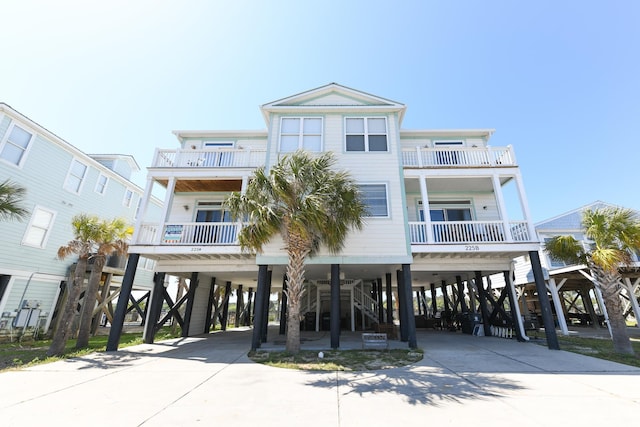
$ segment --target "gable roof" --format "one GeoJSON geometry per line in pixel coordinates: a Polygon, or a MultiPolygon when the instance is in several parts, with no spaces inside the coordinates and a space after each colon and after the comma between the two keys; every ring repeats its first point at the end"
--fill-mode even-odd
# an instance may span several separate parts
{"type": "Polygon", "coordinates": [[[331,83],[326,85],[265,104],[260,107],[268,125],[270,113],[275,112],[325,111],[329,109],[333,111],[351,111],[355,110],[395,112],[399,112],[399,121],[401,122],[406,108],[404,104],[343,86],[336,83],[331,83]]]}
{"type": "Polygon", "coordinates": [[[619,208],[620,206],[615,205],[603,202],[598,200],[589,204],[535,224],[535,228],[538,230],[580,230],[582,227],[582,212],[586,210],[609,207],[607,208],[619,208]]]}

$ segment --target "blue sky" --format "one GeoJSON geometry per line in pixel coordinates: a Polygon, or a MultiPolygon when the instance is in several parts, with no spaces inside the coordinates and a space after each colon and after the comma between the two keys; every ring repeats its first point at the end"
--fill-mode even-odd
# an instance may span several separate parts
{"type": "MultiPolygon", "coordinates": [[[[6,0],[0,4],[4,35],[0,57],[0,99],[87,153],[132,153],[143,169],[150,165],[155,147],[172,148],[178,144],[171,131],[178,129],[264,129],[259,105],[332,82],[404,103],[408,108],[403,125],[404,129],[496,128],[491,144],[497,146],[513,145],[522,170],[532,218],[537,222],[599,199],[640,210],[637,187],[640,110],[640,5],[636,0],[582,1],[365,1],[111,1],[107,2],[6,0]]],[[[134,181],[144,185],[144,170],[134,181]]]]}

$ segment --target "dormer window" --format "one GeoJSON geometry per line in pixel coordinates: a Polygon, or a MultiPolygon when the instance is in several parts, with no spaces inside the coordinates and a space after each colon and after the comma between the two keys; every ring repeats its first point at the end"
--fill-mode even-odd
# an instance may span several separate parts
{"type": "Polygon", "coordinates": [[[322,118],[318,117],[284,117],[281,119],[280,138],[280,152],[293,152],[299,149],[303,149],[312,152],[318,152],[322,151],[322,118]]]}
{"type": "Polygon", "coordinates": [[[387,135],[386,118],[382,117],[378,118],[345,118],[345,129],[346,151],[349,152],[355,151],[366,152],[374,152],[372,151],[384,152],[388,151],[387,135]]]}

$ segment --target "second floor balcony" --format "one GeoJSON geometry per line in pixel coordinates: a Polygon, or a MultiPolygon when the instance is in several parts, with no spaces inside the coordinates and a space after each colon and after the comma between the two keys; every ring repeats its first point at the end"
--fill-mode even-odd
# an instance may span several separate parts
{"type": "Polygon", "coordinates": [[[264,165],[266,153],[267,152],[263,149],[217,148],[215,149],[181,149],[173,150],[157,149],[153,160],[152,167],[159,168],[256,168],[264,165]]]}
{"type": "Polygon", "coordinates": [[[503,147],[454,147],[445,146],[434,148],[417,147],[414,149],[402,149],[402,161],[404,167],[423,168],[450,168],[473,167],[494,167],[517,166],[514,152],[511,146],[503,147]]]}

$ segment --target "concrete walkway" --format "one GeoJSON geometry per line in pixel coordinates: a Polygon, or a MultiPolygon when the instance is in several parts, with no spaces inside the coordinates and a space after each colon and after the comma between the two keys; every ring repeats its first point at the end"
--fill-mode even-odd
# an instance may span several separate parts
{"type": "MultiPolygon", "coordinates": [[[[251,362],[246,356],[252,331],[243,329],[210,335],[131,347],[115,353],[102,353],[0,374],[0,422],[2,426],[71,425],[116,426],[183,426],[206,425],[233,426],[377,426],[387,425],[490,426],[513,424],[519,427],[538,426],[632,425],[640,415],[640,369],[561,351],[552,351],[539,345],[492,337],[480,337],[437,331],[418,331],[418,344],[426,352],[423,361],[410,367],[359,373],[318,373],[272,368],[251,362]]],[[[302,347],[322,347],[326,336],[308,333],[302,347]]],[[[342,334],[342,347],[359,347],[358,334],[342,334]]],[[[277,335],[271,335],[267,347],[279,346],[277,335]]]]}

